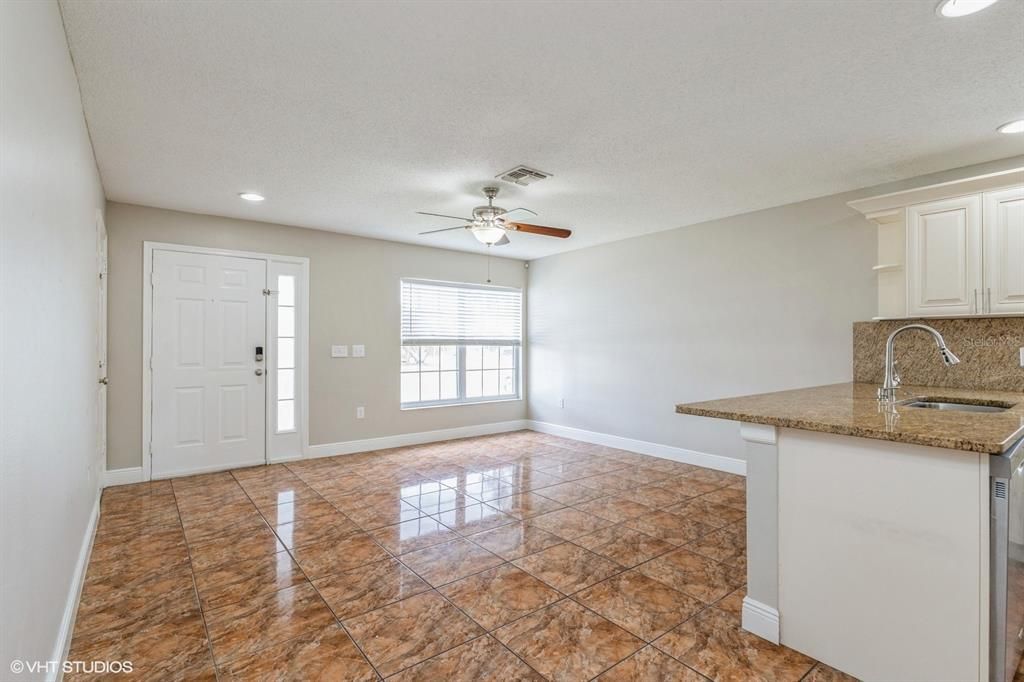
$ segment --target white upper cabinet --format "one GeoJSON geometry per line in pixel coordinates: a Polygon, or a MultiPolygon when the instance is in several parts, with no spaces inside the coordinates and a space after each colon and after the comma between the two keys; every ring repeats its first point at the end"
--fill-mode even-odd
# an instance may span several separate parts
{"type": "Polygon", "coordinates": [[[927,316],[972,314],[983,312],[982,239],[982,202],[979,194],[911,206],[907,210],[907,237],[908,308],[910,314],[927,316]]]}
{"type": "Polygon", "coordinates": [[[1024,313],[1024,188],[1011,188],[1006,190],[989,192],[984,195],[984,277],[985,313],[1024,313]]]}

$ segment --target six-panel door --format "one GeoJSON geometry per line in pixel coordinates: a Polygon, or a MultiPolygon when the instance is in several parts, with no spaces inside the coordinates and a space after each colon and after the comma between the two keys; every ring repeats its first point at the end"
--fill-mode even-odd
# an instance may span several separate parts
{"type": "Polygon", "coordinates": [[[266,312],[266,262],[256,259],[158,250],[153,253],[152,378],[152,466],[153,478],[265,463],[266,363],[256,359],[255,347],[265,346],[266,312]]]}

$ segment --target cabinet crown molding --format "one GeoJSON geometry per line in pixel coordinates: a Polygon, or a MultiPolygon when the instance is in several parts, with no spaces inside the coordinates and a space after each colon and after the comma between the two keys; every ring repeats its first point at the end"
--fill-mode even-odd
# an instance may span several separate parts
{"type": "Polygon", "coordinates": [[[846,204],[877,224],[883,224],[902,220],[902,210],[908,206],[931,201],[984,192],[994,189],[1024,185],[1024,167],[951,181],[851,201],[846,204]]]}

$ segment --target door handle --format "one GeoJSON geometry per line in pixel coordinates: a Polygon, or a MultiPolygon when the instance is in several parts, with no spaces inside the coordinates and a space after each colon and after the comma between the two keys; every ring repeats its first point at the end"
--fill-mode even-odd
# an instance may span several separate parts
{"type": "Polygon", "coordinates": [[[258,368],[256,369],[255,370],[255,375],[258,376],[262,376],[264,372],[262,368],[258,368]]]}
{"type": "Polygon", "coordinates": [[[98,380],[98,383],[104,385],[108,385],[109,382],[107,377],[103,377],[98,380]]]}

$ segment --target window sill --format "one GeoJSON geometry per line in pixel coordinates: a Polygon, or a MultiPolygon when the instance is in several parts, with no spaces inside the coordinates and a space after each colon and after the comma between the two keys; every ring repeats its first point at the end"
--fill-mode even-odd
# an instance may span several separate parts
{"type": "Polygon", "coordinates": [[[472,401],[432,404],[400,406],[400,411],[411,411],[440,408],[461,407],[467,407],[490,404],[522,401],[523,397],[515,397],[501,398],[472,401]]]}

